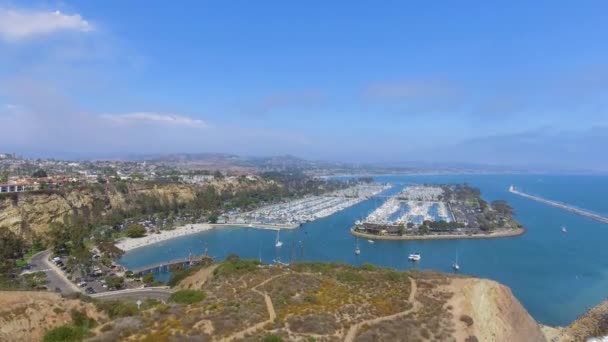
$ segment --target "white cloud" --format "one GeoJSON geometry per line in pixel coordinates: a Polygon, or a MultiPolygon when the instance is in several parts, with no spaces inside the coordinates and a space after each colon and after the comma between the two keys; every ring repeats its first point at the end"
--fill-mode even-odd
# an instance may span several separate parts
{"type": "Polygon", "coordinates": [[[93,30],[93,26],[78,14],[69,15],[58,11],[38,11],[0,8],[0,37],[7,41],[16,41],[26,39],[34,36],[48,34],[60,31],[69,31],[88,32],[93,30]]]}
{"type": "Polygon", "coordinates": [[[118,124],[152,123],[162,125],[177,126],[198,127],[200,128],[208,126],[203,120],[191,118],[186,116],[171,114],[165,114],[150,112],[135,112],[131,113],[112,115],[108,114],[102,115],[102,118],[109,120],[118,124]]]}

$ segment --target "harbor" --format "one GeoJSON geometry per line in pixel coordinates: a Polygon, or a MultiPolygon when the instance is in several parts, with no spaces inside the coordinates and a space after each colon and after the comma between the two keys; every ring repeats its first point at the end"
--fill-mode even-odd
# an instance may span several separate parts
{"type": "Polygon", "coordinates": [[[519,191],[512,185],[509,188],[509,192],[531,200],[551,206],[579,215],[592,219],[599,222],[608,224],[608,217],[603,216],[592,212],[574,207],[570,205],[565,204],[550,200],[545,199],[541,197],[530,195],[523,192],[519,191]]]}
{"type": "Polygon", "coordinates": [[[213,229],[127,252],[119,263],[133,269],[176,259],[188,257],[190,250],[194,254],[204,254],[204,247],[208,246],[209,254],[217,260],[222,260],[232,254],[270,264],[275,260],[291,263],[302,261],[340,262],[360,266],[366,263],[403,270],[429,270],[452,272],[452,264],[458,254],[458,263],[462,274],[498,280],[509,287],[535,319],[544,324],[553,325],[567,325],[587,309],[605,298],[605,289],[608,284],[604,243],[608,237],[608,230],[602,229],[603,224],[550,206],[539,205],[522,197],[510,195],[508,188],[513,183],[540,194],[553,192],[556,200],[591,203],[590,209],[600,212],[608,211],[608,205],[602,197],[608,189],[608,179],[579,176],[543,176],[541,183],[538,176],[488,175],[423,175],[419,176],[375,176],[376,181],[394,184],[393,188],[382,194],[324,218],[306,223],[299,229],[281,230],[280,238],[283,243],[281,248],[275,248],[277,232],[272,230],[233,228],[213,229]],[[423,184],[461,184],[465,182],[480,189],[483,198],[490,201],[508,198],[516,213],[516,218],[528,229],[525,234],[515,237],[490,238],[485,233],[478,236],[444,239],[426,236],[421,239],[400,239],[396,240],[374,237],[372,244],[362,237],[358,238],[359,256],[354,253],[357,237],[349,234],[354,221],[364,219],[384,202],[379,196],[391,197],[402,190],[400,185],[423,184]],[[409,262],[407,255],[419,251],[423,257],[418,263],[409,262]],[[568,227],[568,234],[560,232],[561,225],[568,227]],[[559,310],[565,304],[570,310],[559,310]],[[554,265],[569,265],[565,269],[554,265]]]}

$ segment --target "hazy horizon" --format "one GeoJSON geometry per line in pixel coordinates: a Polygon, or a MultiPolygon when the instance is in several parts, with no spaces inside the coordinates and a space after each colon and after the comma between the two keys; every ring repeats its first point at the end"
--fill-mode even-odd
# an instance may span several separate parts
{"type": "Polygon", "coordinates": [[[122,156],[131,154],[226,153],[247,156],[293,155],[308,160],[366,163],[454,163],[554,169],[608,171],[608,159],[602,157],[608,142],[608,49],[603,42],[608,33],[605,16],[608,5],[600,1],[490,4],[483,2],[467,2],[451,6],[426,3],[374,2],[288,3],[275,1],[263,2],[152,4],[146,2],[0,1],[0,151],[39,156],[122,156]]]}

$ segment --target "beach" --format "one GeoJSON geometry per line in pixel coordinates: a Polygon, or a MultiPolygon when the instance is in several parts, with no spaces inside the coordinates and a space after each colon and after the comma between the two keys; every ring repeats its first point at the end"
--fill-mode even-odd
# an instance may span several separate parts
{"type": "Polygon", "coordinates": [[[149,233],[145,236],[140,238],[123,238],[116,243],[116,247],[117,247],[126,252],[139,248],[158,243],[179,237],[198,233],[210,230],[215,228],[232,227],[237,227],[274,230],[283,229],[294,229],[299,227],[299,225],[275,224],[277,225],[261,224],[235,224],[231,223],[223,224],[217,224],[200,223],[196,224],[189,224],[170,230],[161,230],[159,234],[153,233],[149,233]]]}
{"type": "Polygon", "coordinates": [[[438,240],[443,239],[447,240],[452,239],[484,239],[499,238],[519,236],[526,232],[526,228],[516,228],[514,229],[505,230],[488,234],[474,234],[470,235],[464,234],[446,234],[424,235],[404,235],[400,236],[388,235],[378,235],[358,232],[351,228],[351,234],[358,237],[374,240],[438,240]]]}

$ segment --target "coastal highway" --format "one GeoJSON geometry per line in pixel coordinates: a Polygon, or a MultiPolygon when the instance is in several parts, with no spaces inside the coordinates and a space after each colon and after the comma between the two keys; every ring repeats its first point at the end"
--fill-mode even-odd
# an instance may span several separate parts
{"type": "Polygon", "coordinates": [[[131,289],[127,289],[123,290],[99,293],[90,295],[93,298],[101,300],[130,300],[128,299],[136,300],[140,299],[149,298],[165,301],[168,299],[173,292],[172,290],[166,287],[148,287],[150,288],[131,289]]]}
{"type": "Polygon", "coordinates": [[[567,211],[586,217],[587,217],[599,222],[608,224],[608,218],[585,210],[576,208],[568,205],[545,199],[540,197],[527,194],[519,191],[514,188],[514,186],[509,186],[509,192],[529,199],[561,209],[567,211]]]}
{"type": "Polygon", "coordinates": [[[30,263],[32,266],[31,272],[44,271],[48,281],[47,288],[52,291],[58,288],[62,294],[69,294],[81,291],[75,284],[68,280],[62,271],[58,267],[48,260],[48,259],[52,251],[46,250],[36,254],[31,258],[30,263]]]}

